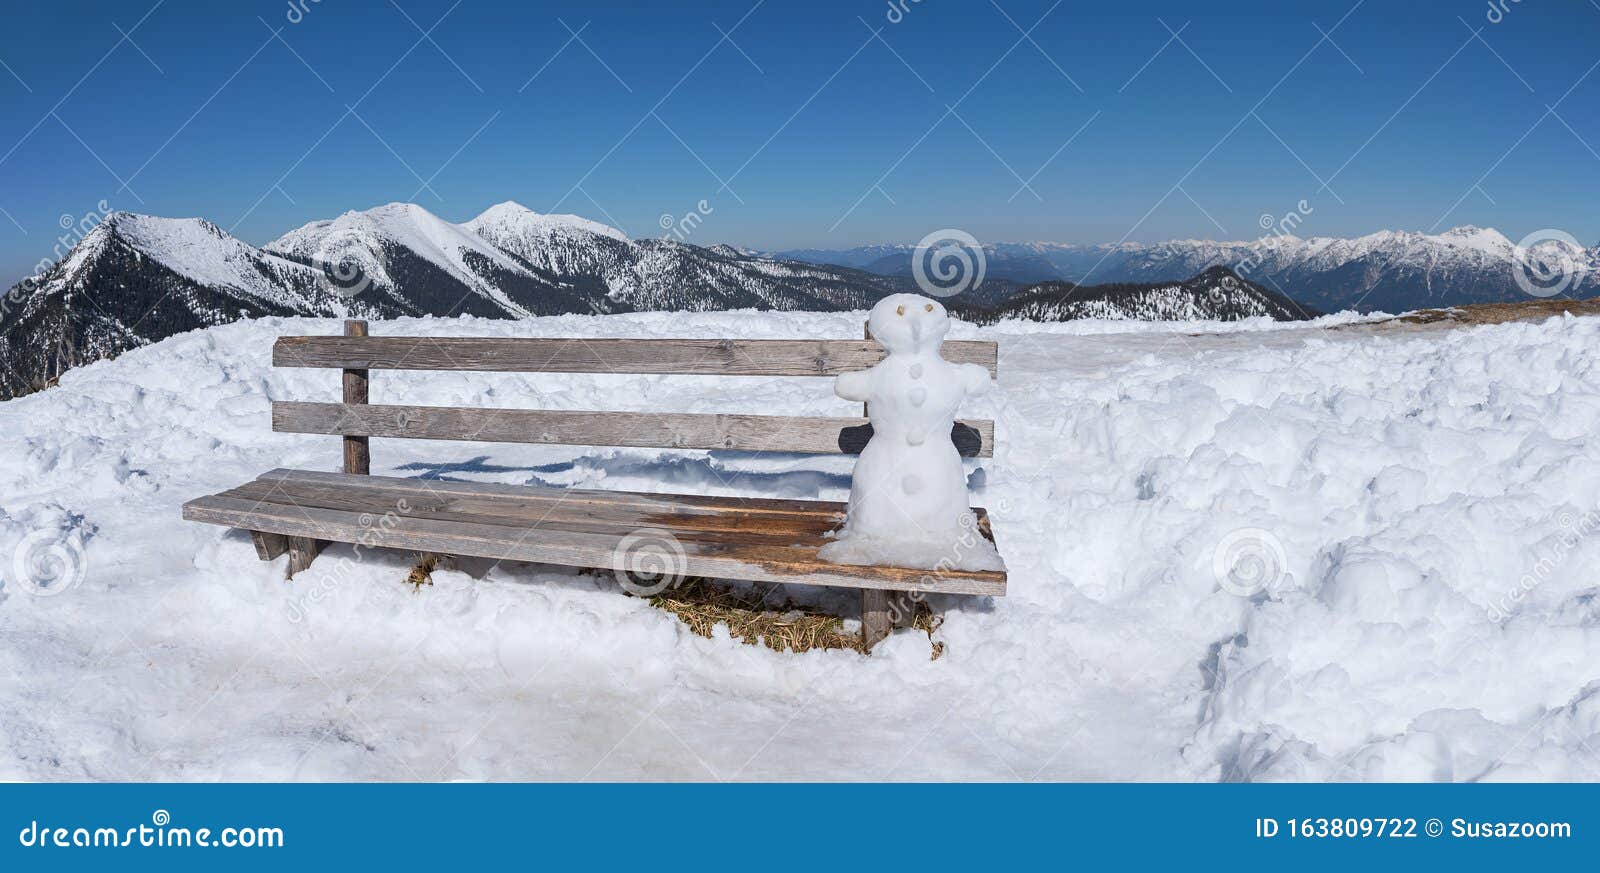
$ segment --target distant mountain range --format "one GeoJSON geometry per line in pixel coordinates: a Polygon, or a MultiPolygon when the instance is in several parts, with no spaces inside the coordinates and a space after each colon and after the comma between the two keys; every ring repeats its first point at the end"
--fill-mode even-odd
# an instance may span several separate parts
{"type": "MultiPolygon", "coordinates": [[[[174,219],[114,212],[89,231],[61,261],[11,288],[0,316],[0,400],[39,389],[68,369],[185,331],[250,317],[299,315],[379,318],[420,315],[520,318],[543,314],[679,310],[761,309],[839,311],[864,309],[888,293],[918,290],[909,273],[902,275],[756,255],[725,246],[702,247],[663,239],[632,240],[615,229],[577,216],[537,214],[515,203],[501,203],[462,225],[448,222],[417,205],[396,203],[305,225],[260,248],[241,242],[205,219],[174,219]]],[[[1090,288],[1055,282],[1033,287],[1001,279],[986,280],[980,290],[949,301],[962,317],[986,322],[1015,317],[1052,320],[1086,317],[1161,319],[1301,318],[1307,313],[1289,301],[1224,269],[1157,282],[1090,288]]]]}
{"type": "MultiPolygon", "coordinates": [[[[1182,240],[1151,244],[1000,243],[983,246],[988,278],[1023,285],[1051,281],[1106,283],[1151,283],[1183,280],[1222,265],[1309,307],[1328,312],[1345,310],[1402,312],[1423,308],[1530,299],[1515,281],[1521,266],[1515,244],[1496,230],[1466,226],[1435,234],[1388,230],[1353,239],[1271,236],[1248,242],[1182,240]]],[[[876,245],[837,250],[802,249],[765,253],[773,257],[844,266],[888,276],[911,277],[914,245],[876,245]]],[[[1551,241],[1536,249],[1556,257],[1573,272],[1573,281],[1564,294],[1581,298],[1600,293],[1600,246],[1589,248],[1551,241]]]]}

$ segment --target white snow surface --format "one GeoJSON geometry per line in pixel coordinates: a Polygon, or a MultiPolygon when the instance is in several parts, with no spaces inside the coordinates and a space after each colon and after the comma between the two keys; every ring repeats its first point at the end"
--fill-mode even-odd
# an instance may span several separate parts
{"type": "MultiPolygon", "coordinates": [[[[239,534],[179,519],[180,503],[280,467],[336,469],[338,439],[270,432],[268,401],[337,398],[339,373],[269,366],[274,336],[338,333],[334,320],[266,319],[188,333],[65,374],[59,386],[0,406],[0,774],[1,779],[1323,779],[1600,779],[1600,600],[1596,600],[1596,495],[1600,495],[1600,318],[1387,334],[1298,326],[1191,324],[1178,331],[1087,323],[952,331],[1001,342],[999,388],[962,412],[997,419],[997,457],[968,467],[976,504],[988,507],[1011,576],[1006,598],[938,598],[944,656],[932,661],[926,635],[900,630],[868,657],[842,650],[789,654],[692,634],[673,617],[621,592],[610,574],[464,560],[415,593],[404,582],[409,556],[332,546],[291,584],[239,534]],[[52,597],[31,592],[12,558],[21,543],[57,539],[82,576],[52,597]]],[[[374,473],[570,486],[843,499],[851,459],[374,440],[374,473]]],[[[824,379],[375,372],[375,403],[850,415],[824,379]]],[[[376,335],[857,337],[862,314],[735,313],[376,322],[376,335]]],[[[851,595],[796,587],[793,596],[848,611],[851,595]]]]}

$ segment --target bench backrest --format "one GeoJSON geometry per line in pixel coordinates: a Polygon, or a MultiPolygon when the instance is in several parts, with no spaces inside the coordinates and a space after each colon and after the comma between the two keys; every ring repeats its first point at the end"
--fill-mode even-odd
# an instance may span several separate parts
{"type": "MultiPolygon", "coordinates": [[[[343,403],[273,402],[272,417],[274,431],[344,436],[346,473],[368,473],[367,439],[374,437],[659,448],[859,454],[872,434],[867,418],[815,417],[662,412],[658,413],[375,405],[367,401],[371,369],[693,375],[832,376],[873,366],[886,352],[873,340],[600,339],[551,338],[372,337],[364,321],[348,321],[343,336],[283,336],[272,349],[274,366],[333,368],[344,370],[343,403]]],[[[952,440],[964,456],[992,458],[994,430],[990,420],[961,420],[952,431],[952,440]]],[[[980,364],[997,375],[998,344],[985,341],[945,341],[942,354],[952,362],[980,364]]]]}

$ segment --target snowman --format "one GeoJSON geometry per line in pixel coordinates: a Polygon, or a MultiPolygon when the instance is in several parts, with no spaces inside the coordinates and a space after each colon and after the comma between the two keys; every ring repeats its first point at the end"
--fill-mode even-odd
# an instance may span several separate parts
{"type": "Polygon", "coordinates": [[[993,544],[979,534],[971,511],[961,458],[951,438],[956,412],[963,398],[986,391],[990,385],[989,370],[975,364],[954,364],[941,357],[940,348],[950,322],[942,304],[916,294],[896,294],[879,301],[869,313],[869,334],[887,351],[887,357],[870,369],[839,375],[834,390],[842,399],[867,403],[873,434],[855,465],[845,525],[819,552],[821,559],[844,564],[905,566],[923,568],[1004,569],[993,544]]]}

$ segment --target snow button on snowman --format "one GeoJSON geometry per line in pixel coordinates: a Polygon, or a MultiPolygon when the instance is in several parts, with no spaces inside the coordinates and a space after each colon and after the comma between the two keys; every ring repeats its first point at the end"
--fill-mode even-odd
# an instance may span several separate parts
{"type": "Polygon", "coordinates": [[[915,294],[896,294],[879,301],[869,313],[868,326],[872,337],[887,350],[887,357],[870,369],[839,375],[834,390],[843,399],[867,403],[873,434],[855,465],[845,524],[819,552],[821,559],[841,564],[989,570],[1005,569],[996,550],[979,532],[970,506],[961,458],[950,436],[961,400],[989,389],[991,381],[988,369],[974,364],[954,364],[939,353],[950,322],[941,303],[915,294]]]}

